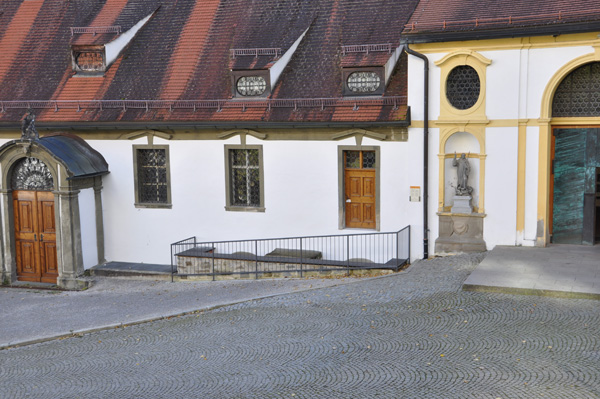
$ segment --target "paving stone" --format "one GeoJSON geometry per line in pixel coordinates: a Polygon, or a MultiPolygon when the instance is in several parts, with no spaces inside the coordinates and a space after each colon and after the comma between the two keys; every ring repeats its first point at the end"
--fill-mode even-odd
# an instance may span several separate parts
{"type": "Polygon", "coordinates": [[[596,398],[600,397],[600,322],[597,301],[461,291],[461,285],[484,255],[463,255],[415,263],[404,273],[247,302],[181,317],[0,351],[0,383],[3,397],[16,398],[353,398],[596,398]]]}

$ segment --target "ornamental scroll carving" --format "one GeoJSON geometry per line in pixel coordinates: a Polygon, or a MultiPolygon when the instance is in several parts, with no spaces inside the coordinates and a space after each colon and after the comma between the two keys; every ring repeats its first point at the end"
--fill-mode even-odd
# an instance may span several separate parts
{"type": "Polygon", "coordinates": [[[46,191],[51,191],[54,187],[53,178],[47,166],[39,159],[31,157],[27,157],[18,161],[13,170],[11,184],[13,190],[46,191]]]}

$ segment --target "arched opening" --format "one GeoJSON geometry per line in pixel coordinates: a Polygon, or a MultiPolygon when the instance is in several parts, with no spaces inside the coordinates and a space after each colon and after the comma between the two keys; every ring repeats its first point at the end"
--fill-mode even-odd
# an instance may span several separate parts
{"type": "Polygon", "coordinates": [[[59,275],[57,257],[56,232],[55,199],[52,192],[55,188],[53,176],[47,165],[41,160],[35,157],[24,157],[16,161],[11,169],[11,184],[13,211],[11,223],[14,233],[16,273],[17,279],[21,281],[40,282],[56,284],[59,275]]]}
{"type": "Polygon", "coordinates": [[[442,133],[440,141],[440,175],[439,228],[439,236],[435,242],[435,253],[475,252],[486,250],[486,244],[483,238],[483,222],[485,215],[483,209],[485,162],[485,144],[482,134],[462,131],[455,128],[442,133]]]}
{"type": "Polygon", "coordinates": [[[465,132],[458,132],[451,135],[447,140],[445,144],[444,151],[445,156],[444,161],[444,209],[448,209],[452,207],[456,190],[458,186],[458,180],[457,169],[454,165],[455,156],[458,160],[464,154],[470,165],[468,177],[468,185],[473,189],[471,195],[472,199],[472,203],[477,213],[480,194],[479,179],[480,181],[480,164],[479,160],[480,150],[480,145],[476,137],[469,133],[465,132]]]}
{"type": "Polygon", "coordinates": [[[553,126],[551,139],[550,196],[550,219],[549,228],[552,242],[574,244],[593,244],[600,241],[600,125],[590,125],[588,118],[600,116],[600,62],[590,62],[578,67],[565,76],[558,86],[554,94],[552,104],[552,117],[568,118],[572,125],[553,126]]]}
{"type": "Polygon", "coordinates": [[[102,176],[108,173],[108,165],[102,156],[79,137],[61,133],[50,134],[40,138],[33,127],[24,130],[21,139],[8,142],[0,147],[0,197],[2,201],[0,227],[5,243],[0,254],[3,265],[1,279],[10,282],[18,280],[56,284],[65,289],[82,289],[88,286],[88,281],[82,278],[84,271],[82,237],[82,218],[85,218],[85,227],[94,229],[98,263],[103,262],[103,231],[101,194],[102,176]],[[86,206],[87,213],[82,214],[79,205],[81,190],[93,189],[93,196],[87,196],[85,201],[93,201],[93,207],[86,206]]]}

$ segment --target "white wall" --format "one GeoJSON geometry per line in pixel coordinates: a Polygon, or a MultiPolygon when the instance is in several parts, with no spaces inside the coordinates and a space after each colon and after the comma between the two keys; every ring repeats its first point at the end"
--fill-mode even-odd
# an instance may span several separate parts
{"type": "Polygon", "coordinates": [[[580,56],[592,53],[595,49],[590,46],[582,46],[578,47],[562,47],[554,49],[550,48],[530,50],[529,63],[528,86],[528,118],[540,118],[542,96],[552,76],[562,67],[574,59],[580,56]]]}
{"type": "Polygon", "coordinates": [[[94,190],[91,188],[80,191],[78,198],[80,213],[81,237],[84,269],[87,269],[98,264],[97,237],[96,227],[94,190]]]}
{"type": "MultiPolygon", "coordinates": [[[[247,145],[257,144],[263,146],[265,212],[226,211],[224,145],[229,144],[240,144],[239,136],[223,141],[167,141],[155,139],[155,144],[169,144],[172,209],[144,209],[134,207],[133,144],[147,144],[145,139],[130,141],[89,141],[90,145],[103,154],[108,162],[111,173],[103,178],[103,200],[106,256],[107,260],[153,263],[170,263],[170,243],[195,235],[199,241],[211,241],[315,235],[329,235],[373,232],[373,230],[338,229],[338,146],[355,146],[354,138],[338,141],[262,141],[251,137],[247,138],[247,145]]],[[[382,142],[365,138],[362,146],[379,146],[381,159],[380,216],[382,232],[396,231],[408,225],[413,225],[413,242],[421,243],[413,247],[413,258],[422,255],[422,203],[409,203],[410,186],[422,186],[422,134],[411,134],[408,142],[382,142]]]]}
{"type": "Polygon", "coordinates": [[[485,191],[485,211],[487,215],[484,220],[484,236],[488,249],[492,249],[495,245],[516,245],[517,182],[518,168],[518,128],[487,128],[486,133],[486,145],[487,149],[485,191]]]}
{"type": "MultiPolygon", "coordinates": [[[[542,97],[551,79],[559,69],[574,59],[594,52],[593,46],[582,46],[547,48],[531,48],[485,51],[478,52],[492,61],[486,70],[486,117],[500,127],[486,127],[486,160],[485,201],[484,238],[489,249],[497,245],[534,245],[536,241],[539,161],[539,127],[527,126],[525,174],[525,230],[518,236],[516,230],[516,205],[518,166],[518,120],[533,122],[540,118],[542,97]]],[[[413,121],[423,121],[423,62],[416,57],[408,56],[408,100],[413,121]]],[[[437,174],[439,166],[437,156],[439,149],[439,138],[437,129],[430,129],[430,237],[432,244],[438,236],[437,197],[439,180],[437,174]]],[[[434,123],[440,117],[440,68],[433,64],[449,53],[427,53],[430,68],[429,119],[434,123]]],[[[447,162],[444,186],[447,194],[446,203],[452,195],[452,189],[449,185],[448,171],[454,172],[447,162]]],[[[473,176],[478,173],[476,168],[469,178],[471,184],[478,183],[473,176]]],[[[411,128],[411,132],[420,130],[411,128]]]]}

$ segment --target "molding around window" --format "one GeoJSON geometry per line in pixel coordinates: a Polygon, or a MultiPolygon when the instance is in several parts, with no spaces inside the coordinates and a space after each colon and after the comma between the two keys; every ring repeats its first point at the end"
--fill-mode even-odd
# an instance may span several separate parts
{"type": "Polygon", "coordinates": [[[481,120],[487,120],[485,111],[486,105],[486,77],[487,67],[493,62],[479,53],[470,51],[459,51],[448,54],[440,60],[433,63],[440,68],[440,115],[438,119],[448,121],[481,120]],[[480,82],[480,90],[478,98],[474,105],[466,109],[459,109],[454,107],[448,99],[446,91],[447,80],[449,75],[456,66],[469,66],[476,71],[480,82]]]}
{"type": "Polygon", "coordinates": [[[225,145],[224,150],[226,199],[225,211],[256,212],[265,212],[264,186],[265,186],[264,176],[263,153],[262,145],[225,145]],[[260,193],[259,206],[242,206],[233,204],[231,199],[232,193],[230,150],[258,150],[260,193]]]}
{"type": "Polygon", "coordinates": [[[135,200],[134,204],[136,208],[172,209],[171,189],[170,166],[169,145],[133,145],[133,164],[134,182],[135,200]],[[160,149],[165,150],[166,162],[167,195],[166,202],[141,202],[140,197],[138,175],[138,150],[148,150],[151,149],[160,149]]]}

